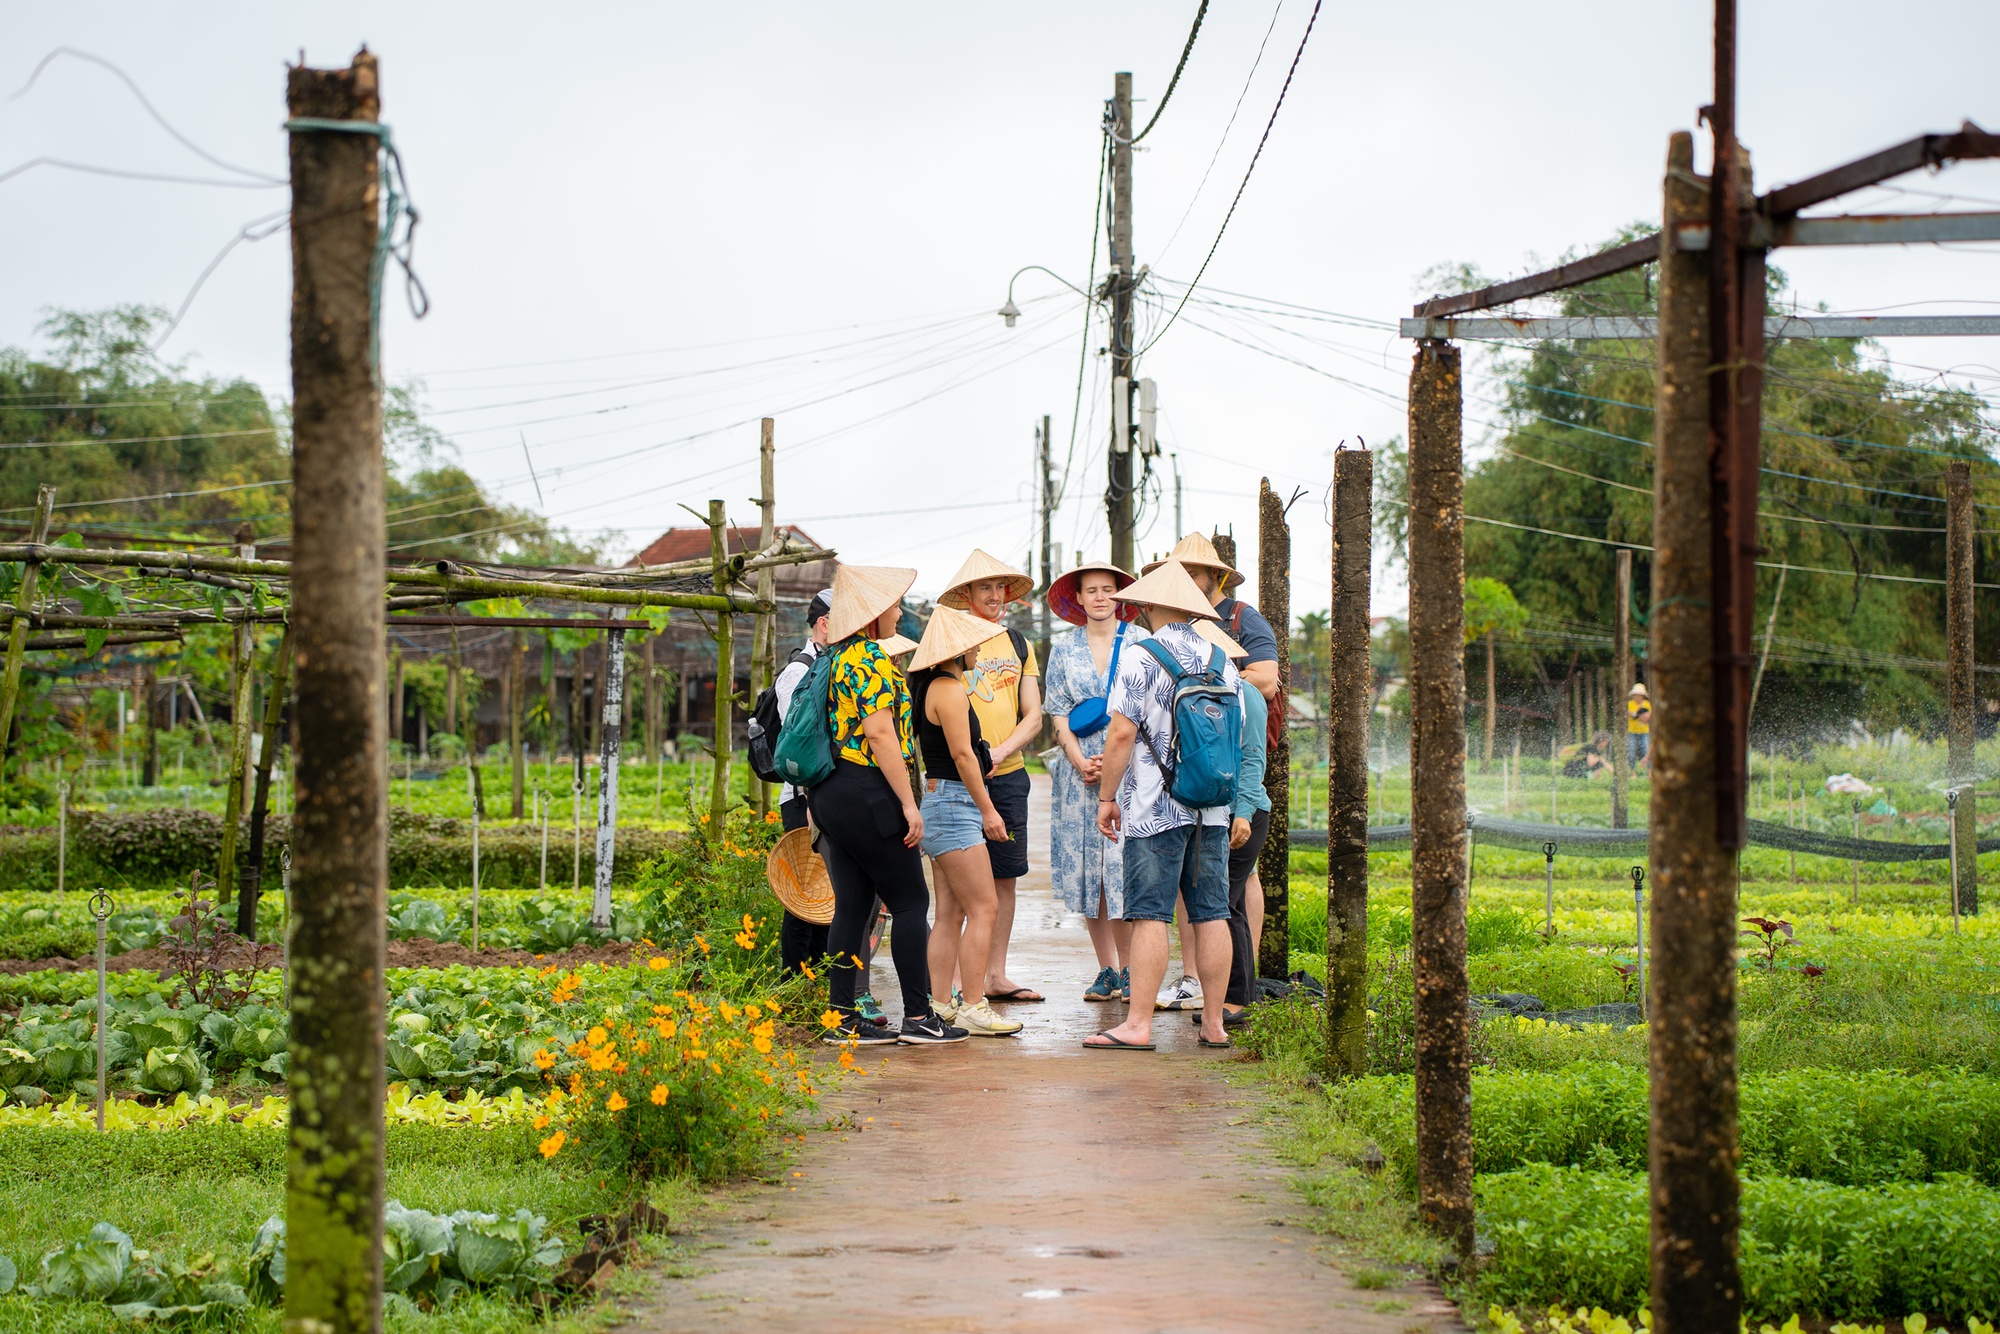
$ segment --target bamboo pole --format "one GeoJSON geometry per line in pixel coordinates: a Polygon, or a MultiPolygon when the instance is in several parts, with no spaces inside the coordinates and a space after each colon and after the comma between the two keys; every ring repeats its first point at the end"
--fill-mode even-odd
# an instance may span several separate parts
{"type": "Polygon", "coordinates": [[[255,922],[265,855],[266,830],[275,757],[280,747],[277,740],[286,698],[291,656],[291,631],[288,626],[281,636],[271,666],[263,719],[261,748],[257,759],[253,800],[251,804],[248,847],[239,893],[237,912],[237,933],[247,939],[255,939],[255,922]]]}
{"type": "Polygon", "coordinates": [[[511,632],[512,650],[502,677],[503,687],[503,706],[507,723],[511,778],[510,791],[510,817],[518,822],[524,817],[526,773],[526,761],[523,718],[525,681],[524,662],[526,648],[524,636],[518,628],[511,632]]]}
{"type": "MultiPolygon", "coordinates": [[[[38,589],[41,561],[38,556],[21,556],[24,568],[15,596],[15,607],[8,609],[18,614],[9,627],[4,673],[0,675],[0,771],[4,771],[4,762],[13,719],[19,697],[21,670],[26,647],[29,625],[21,616],[31,614],[38,589]]],[[[31,530],[38,546],[46,541],[56,494],[54,486],[39,486],[31,530]]]]}
{"type": "MultiPolygon", "coordinates": [[[[760,444],[760,550],[772,546],[775,535],[774,456],[774,418],[764,418],[761,423],[760,444]]],[[[751,697],[755,698],[772,685],[775,678],[775,613],[759,613],[754,629],[751,666],[752,676],[751,697]]],[[[767,565],[758,571],[756,591],[758,600],[775,605],[775,569],[767,565]]],[[[769,812],[772,786],[752,775],[756,814],[761,819],[769,812]]]]}
{"type": "MultiPolygon", "coordinates": [[[[710,818],[714,827],[714,836],[720,839],[728,808],[730,762],[733,737],[734,669],[734,633],[732,616],[725,610],[718,614],[715,634],[718,656],[714,713],[714,764],[710,798],[710,818]]],[[[728,584],[726,561],[726,514],[724,502],[718,499],[709,501],[708,524],[710,528],[715,587],[718,596],[725,594],[728,584]]]]}
{"type": "Polygon", "coordinates": [[[612,924],[612,878],[614,867],[620,753],[624,730],[622,712],[624,685],[624,630],[613,630],[606,633],[604,669],[600,683],[602,693],[601,712],[597,821],[595,847],[594,888],[591,924],[597,930],[608,931],[612,924]]]}

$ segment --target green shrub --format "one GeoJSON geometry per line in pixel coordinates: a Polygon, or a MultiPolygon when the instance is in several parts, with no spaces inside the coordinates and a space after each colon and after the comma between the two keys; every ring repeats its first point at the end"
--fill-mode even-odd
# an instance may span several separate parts
{"type": "MultiPolygon", "coordinates": [[[[1958,1178],[1860,1188],[1784,1178],[1745,1182],[1741,1239],[1746,1315],[1753,1320],[1805,1312],[1837,1319],[1894,1318],[1916,1310],[1960,1320],[1973,1315],[1991,1317],[2000,1307],[2000,1193],[1958,1178]]],[[[1646,1305],[1649,1283],[1647,1188],[1643,1175],[1535,1165],[1475,1179],[1480,1230],[1493,1247],[1479,1278],[1481,1299],[1508,1305],[1600,1306],[1630,1312],[1646,1305]]]]}
{"type": "MultiPolygon", "coordinates": [[[[95,930],[76,926],[49,925],[15,930],[0,936],[0,959],[29,960],[56,957],[75,959],[95,958],[95,930]]],[[[121,947],[114,941],[107,945],[111,953],[119,952],[121,947]]]]}

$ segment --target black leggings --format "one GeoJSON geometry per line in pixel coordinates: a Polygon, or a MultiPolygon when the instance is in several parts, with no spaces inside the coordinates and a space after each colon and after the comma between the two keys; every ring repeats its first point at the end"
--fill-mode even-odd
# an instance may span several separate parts
{"type": "MultiPolygon", "coordinates": [[[[828,953],[828,925],[809,923],[786,910],[783,915],[780,931],[780,949],[784,972],[799,973],[807,963],[815,963],[828,953]]],[[[782,828],[786,831],[807,827],[807,803],[804,796],[796,796],[781,803],[782,828]]]]}
{"type": "MultiPolygon", "coordinates": [[[[919,850],[902,844],[909,827],[881,769],[838,759],[832,775],[809,793],[814,821],[820,831],[818,850],[825,861],[834,893],[835,911],[829,930],[829,949],[836,959],[849,960],[861,954],[877,897],[892,916],[891,950],[902,991],[905,1019],[930,1015],[927,953],[929,897],[919,850]]],[[[830,980],[830,1003],[836,1011],[851,1014],[862,970],[851,966],[834,966],[830,980]]]]}

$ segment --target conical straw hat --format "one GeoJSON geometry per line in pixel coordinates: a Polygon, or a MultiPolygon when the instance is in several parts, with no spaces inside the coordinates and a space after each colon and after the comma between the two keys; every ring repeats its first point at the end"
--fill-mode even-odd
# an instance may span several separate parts
{"type": "Polygon", "coordinates": [[[1150,569],[1132,584],[1114,595],[1115,599],[1123,603],[1155,607],[1197,618],[1218,619],[1213,607],[1178,560],[1170,559],[1150,569]]]}
{"type": "Polygon", "coordinates": [[[836,571],[833,587],[834,596],[829,616],[829,640],[836,643],[868,627],[886,611],[898,604],[915,580],[917,570],[894,567],[873,567],[843,564],[836,571]]]}
{"type": "Polygon", "coordinates": [[[975,549],[962,565],[939,600],[940,605],[962,610],[968,607],[968,600],[960,590],[966,585],[975,581],[992,578],[1004,578],[1009,580],[1006,592],[1007,601],[1011,602],[1027,597],[1034,585],[1028,576],[980,549],[975,549]]]}
{"type": "Polygon", "coordinates": [[[918,647],[918,643],[899,633],[877,642],[879,649],[887,656],[894,657],[910,651],[918,647]]]}
{"type": "Polygon", "coordinates": [[[1192,622],[1195,629],[1202,638],[1223,650],[1226,657],[1232,660],[1247,657],[1247,650],[1220,628],[1217,622],[1199,619],[1192,622]]]}
{"type": "MultiPolygon", "coordinates": [[[[1112,575],[1118,589],[1122,589],[1134,582],[1134,576],[1109,562],[1084,560],[1055,579],[1049,589],[1046,600],[1049,607],[1060,619],[1075,625],[1084,625],[1088,618],[1077,599],[1077,592],[1082,576],[1087,573],[1108,573],[1112,575]]],[[[1137,617],[1137,608],[1121,606],[1116,609],[1118,619],[1130,621],[1137,617]]]]}
{"type": "Polygon", "coordinates": [[[787,911],[806,922],[817,925],[828,925],[833,918],[834,902],[830,878],[823,862],[812,848],[810,828],[800,828],[785,832],[774,846],[767,860],[767,880],[772,891],[787,911]]]}
{"type": "Polygon", "coordinates": [[[910,663],[910,670],[914,672],[949,661],[995,637],[995,624],[970,613],[946,606],[940,606],[934,610],[917,651],[910,663]]]}
{"type": "Polygon", "coordinates": [[[1211,540],[1201,533],[1191,533],[1181,538],[1165,560],[1157,560],[1142,566],[1142,574],[1150,574],[1168,560],[1176,560],[1186,566],[1204,566],[1221,573],[1224,589],[1243,583],[1245,576],[1222,561],[1211,540]]]}

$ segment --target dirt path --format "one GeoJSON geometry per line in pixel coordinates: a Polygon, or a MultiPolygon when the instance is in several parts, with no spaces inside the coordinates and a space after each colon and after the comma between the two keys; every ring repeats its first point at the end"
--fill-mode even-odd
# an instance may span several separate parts
{"type": "MultiPolygon", "coordinates": [[[[701,1236],[700,1274],[668,1285],[635,1324],[644,1331],[770,1331],[1253,1330],[1430,1331],[1462,1328],[1434,1291],[1360,1292],[1325,1260],[1283,1169],[1267,1151],[1256,1094],[1220,1078],[1220,1053],[1199,1050],[1186,1016],[1159,1016],[1159,1054],[1083,1052],[1080,1038],[1119,1019],[1124,1007],[1081,1001],[1096,967],[1083,926],[1051,902],[1046,871],[1047,795],[1038,782],[1032,818],[1038,871],[1023,883],[1009,972],[1049,994],[1049,1002],[1006,1007],[1029,1026],[1020,1040],[975,1040],[950,1048],[886,1049],[889,1074],[848,1081],[830,1110],[850,1112],[853,1129],[816,1137],[781,1186],[748,1186],[724,1220],[701,1236]]],[[[878,998],[897,994],[885,949],[874,979],[878,998]]]]}

